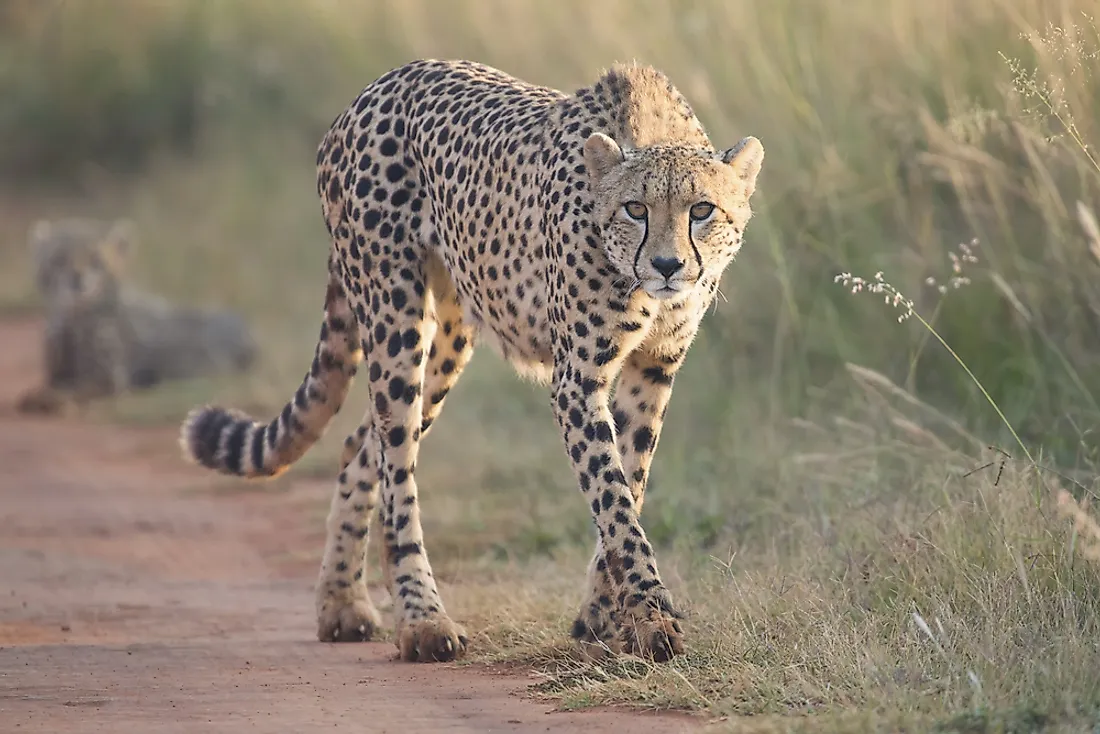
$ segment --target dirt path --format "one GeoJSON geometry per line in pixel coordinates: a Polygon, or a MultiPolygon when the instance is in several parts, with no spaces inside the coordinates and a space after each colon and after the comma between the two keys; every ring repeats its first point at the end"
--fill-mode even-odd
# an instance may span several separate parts
{"type": "Polygon", "coordinates": [[[518,695],[532,682],[524,676],[481,668],[398,663],[391,643],[326,645],[315,642],[311,592],[321,529],[312,526],[302,503],[322,501],[321,487],[294,487],[290,492],[198,493],[211,477],[185,465],[175,452],[174,430],[127,429],[78,421],[30,420],[12,413],[11,402],[38,374],[38,324],[25,321],[0,324],[0,732],[258,732],[344,731],[412,734],[416,732],[672,732],[689,730],[687,717],[646,715],[615,711],[562,713],[518,695]]]}

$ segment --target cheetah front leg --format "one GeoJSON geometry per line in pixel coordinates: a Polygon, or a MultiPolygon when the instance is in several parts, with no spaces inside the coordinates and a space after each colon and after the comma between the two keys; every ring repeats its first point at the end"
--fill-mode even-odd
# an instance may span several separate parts
{"type": "Polygon", "coordinates": [[[48,325],[45,343],[46,381],[22,394],[17,401],[16,410],[21,413],[34,414],[65,414],[74,409],[82,410],[94,400],[120,394],[128,389],[130,380],[127,365],[125,341],[117,325],[113,328],[103,328],[95,333],[74,335],[69,327],[59,329],[48,325]]]}
{"type": "MultiPolygon", "coordinates": [[[[669,401],[674,375],[680,364],[683,352],[677,349],[673,357],[660,357],[640,351],[634,352],[626,359],[618,380],[612,410],[617,446],[636,511],[640,516],[649,469],[661,431],[665,411],[669,401]]],[[[614,591],[604,555],[602,541],[598,540],[594,554],[588,568],[588,591],[572,629],[572,634],[588,658],[597,660],[622,650],[625,644],[627,651],[635,652],[632,639],[623,640],[617,605],[613,601],[614,591]]]]}
{"type": "MultiPolygon", "coordinates": [[[[636,502],[626,478],[623,463],[616,445],[609,396],[610,363],[602,368],[570,354],[569,362],[555,367],[554,392],[555,413],[581,490],[589,504],[598,530],[600,555],[592,564],[597,602],[614,624],[622,627],[622,637],[630,651],[661,662],[683,652],[683,634],[671,596],[661,581],[653,551],[640,524],[636,502]]],[[[594,630],[594,636],[598,641],[601,630],[594,630]]],[[[596,619],[604,618],[602,610],[596,619]]]]}

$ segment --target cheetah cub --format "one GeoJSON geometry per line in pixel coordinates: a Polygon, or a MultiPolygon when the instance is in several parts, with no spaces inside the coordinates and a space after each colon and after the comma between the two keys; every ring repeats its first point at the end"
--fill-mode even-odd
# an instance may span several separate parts
{"type": "Polygon", "coordinates": [[[381,521],[383,573],[395,604],[396,642],[402,660],[451,660],[466,650],[467,633],[448,616],[428,559],[420,517],[416,471],[419,448],[479,340],[488,343],[525,374],[547,382],[564,449],[598,533],[583,603],[571,633],[592,656],[624,651],[664,661],[684,651],[680,615],[659,573],[655,553],[639,521],[646,482],[674,380],[726,268],[740,248],[763,155],[761,142],[749,136],[727,150],[714,148],[688,102],[661,72],[641,65],[618,65],[572,95],[533,85],[472,61],[419,60],[393,70],[370,84],[337,118],[318,149],[318,193],[331,240],[323,321],[312,365],[291,402],[268,424],[213,405],[194,410],[182,426],[182,449],[197,463],[224,473],[248,477],[274,477],[303,455],[340,408],[361,362],[369,384],[369,400],[360,427],[348,437],[327,523],[327,538],[317,589],[318,637],[328,641],[368,640],[381,624],[365,585],[368,519],[377,510],[381,521]]]}
{"type": "Polygon", "coordinates": [[[130,288],[123,279],[125,261],[135,239],[134,226],[126,220],[110,223],[81,219],[36,222],[29,234],[36,283],[44,303],[46,318],[44,345],[45,378],[42,385],[21,396],[16,409],[26,413],[54,413],[133,388],[149,387],[165,381],[247,369],[255,359],[256,345],[242,320],[233,313],[182,308],[130,288]]]}

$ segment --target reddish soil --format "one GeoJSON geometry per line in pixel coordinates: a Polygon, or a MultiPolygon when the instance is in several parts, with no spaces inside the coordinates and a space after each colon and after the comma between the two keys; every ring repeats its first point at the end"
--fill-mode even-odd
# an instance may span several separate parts
{"type": "Polygon", "coordinates": [[[206,731],[304,732],[314,730],[412,734],[416,732],[677,732],[695,728],[689,717],[601,709],[567,714],[523,694],[533,680],[519,673],[476,666],[407,664],[396,661],[392,643],[322,644],[314,639],[312,588],[322,531],[311,508],[326,500],[324,487],[301,482],[287,491],[210,492],[211,476],[185,464],[176,451],[175,429],[139,429],[96,424],[87,420],[26,418],[11,411],[16,396],[34,384],[39,373],[38,322],[0,323],[0,732],[109,732],[113,734],[206,731]]]}

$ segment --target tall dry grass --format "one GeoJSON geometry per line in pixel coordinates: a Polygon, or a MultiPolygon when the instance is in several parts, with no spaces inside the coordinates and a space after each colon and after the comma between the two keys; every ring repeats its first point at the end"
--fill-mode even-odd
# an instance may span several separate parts
{"type": "MultiPolygon", "coordinates": [[[[845,361],[874,362],[938,402],[977,410],[981,398],[919,334],[890,328],[887,317],[850,303],[828,286],[827,272],[888,270],[923,307],[939,297],[924,281],[939,272],[953,244],[975,238],[988,245],[987,267],[970,293],[935,318],[1029,440],[1051,443],[1067,461],[1084,460],[1078,437],[1097,414],[1095,344],[1100,308],[1100,266],[1090,254],[1074,208],[1078,200],[1095,209],[1100,198],[1100,174],[1083,143],[1096,140],[1097,32],[1088,0],[984,0],[972,3],[859,0],[841,5],[793,0],[726,3],[715,0],[535,4],[485,0],[338,3],[331,0],[291,3],[111,0],[83,3],[10,2],[0,22],[1,165],[20,186],[46,176],[50,188],[121,172],[146,172],[165,153],[177,152],[227,168],[295,181],[294,227],[319,240],[321,231],[306,192],[312,161],[308,152],[341,106],[367,81],[399,62],[422,55],[475,57],[539,82],[572,89],[614,60],[636,57],[660,66],[689,94],[718,142],[751,133],[764,137],[769,155],[749,247],[729,279],[730,302],[707,331],[728,353],[751,352],[775,382],[772,395],[788,409],[801,410],[808,387],[827,381],[845,361]]],[[[262,207],[269,190],[224,171],[241,211],[262,207]]],[[[149,220],[174,216],[172,205],[148,202],[149,220]]]]}

